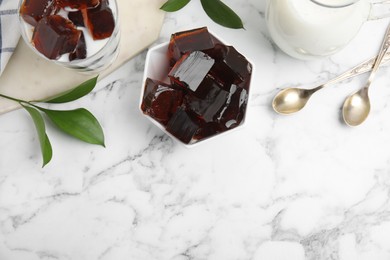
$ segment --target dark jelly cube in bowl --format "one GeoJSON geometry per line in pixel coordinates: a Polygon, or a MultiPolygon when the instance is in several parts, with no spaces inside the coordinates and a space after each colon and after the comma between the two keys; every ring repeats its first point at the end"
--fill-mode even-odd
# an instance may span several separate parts
{"type": "Polygon", "coordinates": [[[81,35],[76,47],[75,51],[69,54],[69,60],[71,61],[79,59],[85,59],[87,55],[87,51],[85,39],[83,31],[82,33],[81,31],[81,35]]]}
{"type": "Polygon", "coordinates": [[[202,123],[201,122],[200,127],[192,139],[196,142],[200,140],[203,140],[214,136],[221,132],[218,124],[214,122],[211,122],[207,123],[202,123]]]}
{"type": "Polygon", "coordinates": [[[79,26],[84,27],[84,23],[83,16],[81,11],[76,11],[74,12],[69,12],[68,15],[68,19],[69,19],[77,26],[79,26]]]}
{"type": "Polygon", "coordinates": [[[185,144],[189,144],[192,140],[199,128],[199,124],[188,115],[184,108],[181,107],[175,112],[169,121],[166,128],[167,131],[180,140],[185,144]]]}
{"type": "Polygon", "coordinates": [[[185,102],[186,108],[196,114],[199,118],[205,122],[212,122],[216,120],[219,116],[221,109],[227,101],[230,93],[218,87],[214,84],[208,86],[208,90],[207,94],[203,98],[199,98],[189,93],[185,98],[185,102]]]}
{"type": "Polygon", "coordinates": [[[190,92],[195,96],[202,99],[205,98],[206,98],[210,91],[210,89],[216,88],[220,88],[224,89],[224,85],[223,85],[210,74],[207,74],[198,87],[195,91],[196,92],[190,92]]]}
{"type": "Polygon", "coordinates": [[[81,35],[81,31],[77,30],[74,25],[70,20],[66,19],[61,16],[57,15],[53,15],[42,18],[35,28],[32,39],[33,44],[37,50],[45,56],[50,59],[58,59],[61,55],[75,51],[78,42],[81,35]]]}
{"type": "Polygon", "coordinates": [[[243,81],[249,78],[252,72],[252,66],[244,56],[237,51],[234,47],[230,46],[225,46],[227,47],[227,51],[224,58],[223,57],[223,62],[233,71],[235,75],[241,79],[241,81],[243,81]]]}
{"type": "Polygon", "coordinates": [[[237,85],[243,82],[248,82],[252,72],[252,66],[247,60],[244,56],[237,52],[235,48],[231,46],[227,46],[220,44],[216,44],[215,47],[204,51],[206,53],[215,60],[215,65],[210,69],[210,75],[211,75],[224,86],[226,90],[230,89],[231,84],[235,84],[237,85]]]}
{"type": "Polygon", "coordinates": [[[198,88],[201,83],[209,72],[215,61],[210,57],[206,54],[200,51],[194,51],[185,55],[177,62],[168,75],[170,78],[172,83],[189,89],[195,92],[198,88]]]}
{"type": "Polygon", "coordinates": [[[170,41],[168,48],[168,54],[170,61],[171,68],[181,57],[183,55],[188,52],[204,50],[214,47],[214,42],[206,27],[201,28],[180,32],[172,35],[170,41]]]}
{"type": "Polygon", "coordinates": [[[215,44],[215,46],[209,49],[202,51],[204,52],[217,61],[223,61],[225,58],[228,52],[228,47],[222,44],[218,43],[219,44],[215,44]]]}
{"type": "Polygon", "coordinates": [[[221,129],[225,130],[227,129],[231,129],[241,124],[241,123],[244,118],[247,106],[248,100],[248,93],[245,89],[235,86],[237,85],[232,85],[228,100],[224,106],[217,121],[219,122],[221,129]]]}
{"type": "Polygon", "coordinates": [[[101,0],[100,4],[96,7],[91,9],[83,9],[82,12],[85,26],[89,29],[94,40],[98,40],[105,39],[110,37],[114,31],[115,27],[115,20],[111,8],[109,7],[108,0],[101,0]]]}
{"type": "Polygon", "coordinates": [[[32,26],[36,26],[39,21],[45,16],[49,15],[54,14],[58,11],[58,9],[56,5],[56,0],[24,0],[20,8],[20,12],[21,16],[24,20],[26,22],[32,25],[32,26]]]}
{"type": "Polygon", "coordinates": [[[141,108],[143,112],[162,124],[166,124],[171,117],[176,111],[182,103],[183,97],[183,92],[172,88],[168,85],[162,82],[154,80],[148,78],[145,83],[145,88],[141,108]]]}

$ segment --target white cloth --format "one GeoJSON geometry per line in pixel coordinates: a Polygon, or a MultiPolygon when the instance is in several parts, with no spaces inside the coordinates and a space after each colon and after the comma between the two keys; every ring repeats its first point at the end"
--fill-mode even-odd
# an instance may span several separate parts
{"type": "Polygon", "coordinates": [[[11,56],[14,51],[20,37],[20,29],[18,19],[18,9],[17,11],[18,4],[18,0],[0,0],[0,77],[3,72],[11,56]]]}

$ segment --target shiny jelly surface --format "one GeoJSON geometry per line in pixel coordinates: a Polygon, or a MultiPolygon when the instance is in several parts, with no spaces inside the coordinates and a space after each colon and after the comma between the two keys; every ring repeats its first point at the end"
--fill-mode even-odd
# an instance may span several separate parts
{"type": "Polygon", "coordinates": [[[173,115],[166,126],[166,130],[174,136],[180,140],[185,143],[189,144],[195,135],[199,130],[199,123],[198,123],[187,113],[185,108],[184,107],[180,107],[173,115]]]}
{"type": "Polygon", "coordinates": [[[168,75],[171,80],[172,84],[176,84],[180,86],[186,87],[195,92],[198,88],[214,64],[214,60],[206,54],[200,51],[192,51],[194,52],[184,54],[176,63],[169,73],[168,75]]]}
{"type": "Polygon", "coordinates": [[[165,124],[169,121],[170,117],[175,113],[178,108],[182,103],[183,97],[183,91],[172,88],[169,85],[162,82],[153,80],[151,79],[147,79],[145,85],[145,91],[142,105],[141,107],[144,113],[150,116],[159,122],[165,124]]]}
{"type": "Polygon", "coordinates": [[[210,35],[206,27],[202,28],[180,32],[176,33],[171,36],[169,47],[169,58],[171,67],[186,53],[199,50],[203,50],[213,48],[214,46],[213,38],[210,35]]]}
{"type": "Polygon", "coordinates": [[[69,54],[69,60],[71,61],[75,60],[84,59],[87,57],[87,51],[85,37],[83,32],[81,32],[81,35],[76,47],[76,48],[73,52],[69,54]]]}
{"type": "Polygon", "coordinates": [[[35,29],[33,34],[32,41],[36,49],[45,56],[50,59],[57,59],[63,54],[73,52],[76,48],[81,35],[81,31],[77,30],[72,22],[58,15],[52,15],[47,17],[43,17],[38,23],[35,29]]]}
{"type": "Polygon", "coordinates": [[[39,21],[45,16],[50,15],[56,13],[56,11],[58,11],[55,0],[24,0],[20,8],[20,13],[23,19],[28,23],[33,26],[36,26],[39,21]]]}
{"type": "Polygon", "coordinates": [[[68,19],[72,21],[76,26],[85,27],[84,23],[84,19],[81,11],[72,11],[74,12],[69,12],[68,15],[68,19]]]}
{"type": "Polygon", "coordinates": [[[113,14],[111,8],[109,7],[108,0],[101,0],[99,5],[97,7],[90,9],[83,9],[82,12],[84,20],[84,24],[86,25],[90,32],[94,40],[99,40],[107,38],[111,36],[115,28],[115,22],[113,14]]]}
{"type": "Polygon", "coordinates": [[[184,143],[192,144],[229,130],[241,125],[244,119],[248,100],[249,89],[252,72],[252,65],[234,47],[225,45],[208,33],[207,28],[200,28],[172,35],[167,54],[170,61],[171,71],[167,74],[171,84],[162,83],[155,80],[147,79],[144,89],[144,95],[141,107],[143,112],[158,122],[171,134],[184,143]],[[175,102],[171,99],[175,97],[171,94],[169,98],[160,98],[162,90],[179,94],[175,102]],[[156,115],[163,111],[163,121],[161,115],[156,115]]]}

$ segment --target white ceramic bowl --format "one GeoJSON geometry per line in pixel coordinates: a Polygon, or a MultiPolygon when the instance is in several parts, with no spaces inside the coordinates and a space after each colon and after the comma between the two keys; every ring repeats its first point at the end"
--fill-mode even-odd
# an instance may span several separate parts
{"type": "MultiPolygon", "coordinates": [[[[196,142],[187,144],[184,143],[176,137],[167,131],[164,126],[157,121],[151,117],[147,115],[142,111],[141,106],[143,99],[146,79],[150,78],[154,80],[158,80],[168,84],[170,83],[168,76],[169,70],[169,62],[167,53],[168,49],[169,41],[150,48],[147,54],[146,59],[143,79],[143,83],[140,97],[139,108],[142,114],[147,117],[150,121],[165,133],[169,136],[183,145],[188,148],[193,147],[200,144],[206,143],[215,138],[220,138],[224,137],[228,134],[243,128],[245,124],[247,110],[249,106],[250,100],[250,87],[251,83],[250,81],[249,89],[247,106],[245,112],[244,117],[239,125],[233,128],[196,142]]],[[[255,72],[254,64],[246,57],[245,57],[252,66],[251,80],[255,72]]],[[[214,37],[222,43],[229,46],[226,42],[217,37],[213,33],[209,31],[214,37]]],[[[236,49],[238,52],[240,51],[236,49]]]]}

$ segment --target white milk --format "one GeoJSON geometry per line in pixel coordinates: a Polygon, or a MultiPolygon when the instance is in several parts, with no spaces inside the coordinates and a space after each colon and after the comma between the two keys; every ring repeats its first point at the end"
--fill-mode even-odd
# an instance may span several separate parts
{"type": "Polygon", "coordinates": [[[330,55],[336,52],[348,44],[358,32],[362,24],[366,21],[370,11],[370,5],[367,0],[361,0],[351,4],[352,0],[317,0],[317,4],[309,0],[269,0],[267,11],[267,25],[271,36],[274,41],[283,51],[292,56],[301,59],[311,59],[330,55]],[[343,7],[327,7],[322,5],[335,6],[345,6],[343,7]]]}
{"type": "MultiPolygon", "coordinates": [[[[83,27],[77,27],[77,29],[83,31],[86,45],[86,50],[87,58],[92,56],[99,52],[107,43],[109,39],[109,38],[101,40],[95,40],[93,39],[91,34],[87,28],[83,27]]],[[[69,62],[69,54],[63,54],[58,60],[58,61],[63,62],[69,62]]]]}

